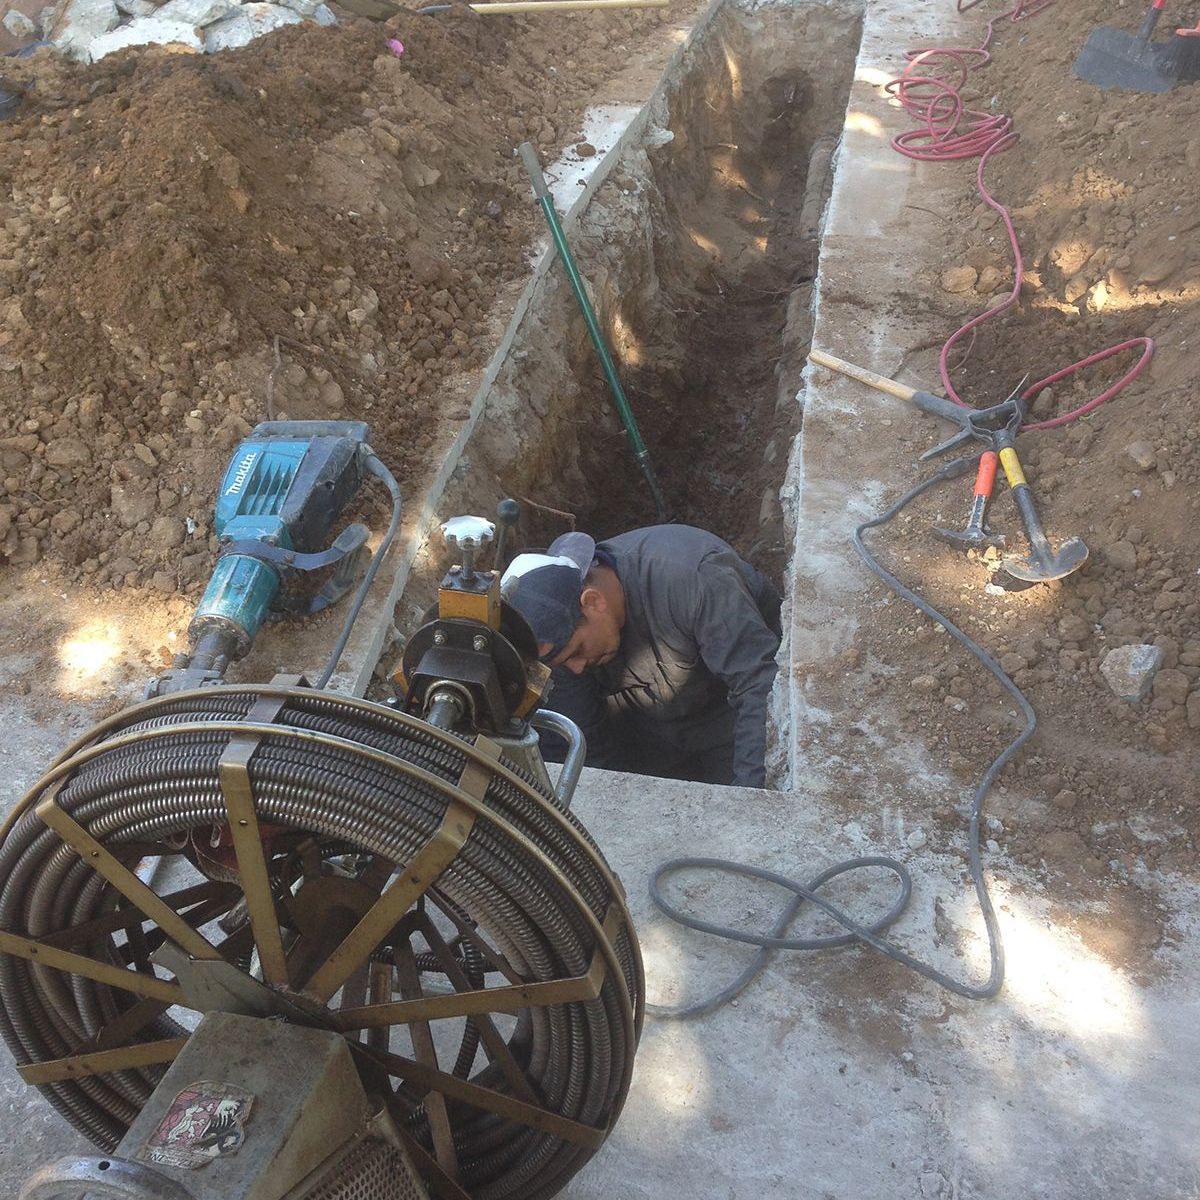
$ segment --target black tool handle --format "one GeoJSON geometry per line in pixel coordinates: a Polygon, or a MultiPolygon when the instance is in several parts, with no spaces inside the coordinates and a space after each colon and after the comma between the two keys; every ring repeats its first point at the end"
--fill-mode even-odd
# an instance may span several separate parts
{"type": "Polygon", "coordinates": [[[959,425],[965,425],[966,419],[969,409],[945,398],[927,392],[917,391],[911,395],[911,402],[921,411],[950,421],[959,425]]]}
{"type": "Polygon", "coordinates": [[[1166,0],[1154,0],[1146,14],[1138,36],[1140,41],[1144,45],[1150,41],[1158,21],[1166,5],[1166,0]]]}
{"type": "Polygon", "coordinates": [[[506,552],[510,531],[514,531],[521,515],[521,505],[514,499],[506,498],[501,500],[497,506],[496,515],[499,528],[494,561],[496,570],[502,572],[506,566],[506,552]]]}

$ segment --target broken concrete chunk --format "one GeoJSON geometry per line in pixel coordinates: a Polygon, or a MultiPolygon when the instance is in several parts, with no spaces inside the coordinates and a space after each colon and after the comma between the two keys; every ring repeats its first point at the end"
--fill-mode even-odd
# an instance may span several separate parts
{"type": "Polygon", "coordinates": [[[204,43],[205,48],[209,53],[244,46],[251,41],[286,25],[301,23],[302,17],[290,9],[270,3],[247,3],[207,28],[204,43]]]}
{"type": "Polygon", "coordinates": [[[133,17],[142,17],[155,14],[158,10],[158,6],[150,0],[116,0],[118,8],[121,12],[133,17]]]}
{"type": "Polygon", "coordinates": [[[278,0],[279,5],[297,13],[303,17],[313,17],[316,10],[320,5],[320,0],[278,0]]]}
{"type": "Polygon", "coordinates": [[[169,0],[157,10],[155,15],[165,20],[179,21],[192,26],[205,27],[215,22],[230,13],[238,5],[232,0],[169,0]]]}
{"type": "Polygon", "coordinates": [[[10,35],[19,40],[24,40],[34,37],[37,32],[37,27],[34,21],[20,11],[13,9],[6,13],[0,22],[10,35]]]}
{"type": "Polygon", "coordinates": [[[132,46],[159,45],[182,46],[194,51],[202,51],[204,45],[192,24],[174,20],[167,20],[157,17],[138,18],[119,28],[94,39],[89,46],[91,61],[98,61],[107,55],[132,46]]]}
{"type": "Polygon", "coordinates": [[[337,17],[325,3],[321,3],[316,6],[311,15],[312,19],[319,25],[327,27],[337,24],[337,17]]]}
{"type": "Polygon", "coordinates": [[[1138,703],[1148,695],[1163,658],[1163,652],[1160,647],[1147,644],[1117,647],[1108,653],[1101,665],[1101,673],[1112,690],[1120,699],[1138,703]]]}
{"type": "Polygon", "coordinates": [[[114,0],[69,0],[50,30],[50,40],[68,55],[83,60],[87,59],[91,41],[114,28],[120,22],[120,14],[114,0]]]}

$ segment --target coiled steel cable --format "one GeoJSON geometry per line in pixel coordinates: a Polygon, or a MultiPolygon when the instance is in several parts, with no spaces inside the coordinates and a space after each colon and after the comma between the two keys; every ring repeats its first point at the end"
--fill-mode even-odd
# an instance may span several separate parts
{"type": "MultiPolygon", "coordinates": [[[[283,706],[249,764],[259,820],[397,862],[408,861],[437,830],[472,750],[467,743],[377,705],[304,689],[222,687],[150,702],[100,727],[99,740],[49,776],[27,801],[0,848],[0,928],[32,938],[75,926],[112,910],[113,892],[28,809],[45,791],[58,785],[56,803],[110,849],[179,839],[227,821],[217,764],[231,736],[263,693],[281,696],[283,706]],[[426,772],[446,789],[404,772],[401,763],[426,772]]],[[[439,895],[468,918],[528,982],[585,975],[597,950],[596,928],[615,903],[622,918],[608,948],[620,971],[607,970],[597,1000],[531,1008],[521,1013],[513,1047],[544,1107],[577,1121],[605,1128],[624,1102],[643,1011],[643,980],[637,947],[617,884],[579,822],[540,793],[528,777],[506,763],[494,769],[471,834],[438,883],[439,895]]],[[[133,1003],[128,995],[80,976],[70,976],[3,954],[0,958],[0,1031],[20,1064],[67,1056],[133,1003]]],[[[477,1200],[553,1195],[592,1152],[487,1112],[469,1113],[455,1123],[464,1183],[477,1200]]],[[[163,1068],[146,1068],[43,1085],[41,1089],[59,1112],[105,1150],[112,1150],[149,1096],[163,1068]]],[[[126,967],[111,934],[74,950],[126,967]]],[[[180,1035],[179,1026],[165,1014],[138,1034],[139,1041],[180,1035]]],[[[486,1086],[506,1090],[502,1076],[485,1066],[486,1086]]],[[[471,975],[478,979],[479,955],[471,948],[471,975]]]]}

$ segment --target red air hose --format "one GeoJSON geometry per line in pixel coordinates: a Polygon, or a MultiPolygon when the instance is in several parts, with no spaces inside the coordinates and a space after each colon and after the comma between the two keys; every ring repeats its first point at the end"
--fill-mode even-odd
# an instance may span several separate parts
{"type": "MultiPolygon", "coordinates": [[[[1018,0],[1010,10],[988,21],[982,45],[976,48],[939,47],[906,51],[907,64],[902,74],[884,88],[919,125],[895,136],[892,147],[905,156],[922,162],[944,162],[978,157],[976,180],[981,199],[999,215],[1007,231],[1014,260],[1014,282],[1008,299],[973,318],[953,333],[939,353],[939,370],[946,395],[956,403],[968,407],[952,384],[948,364],[949,353],[962,337],[1017,304],[1024,275],[1023,258],[1009,208],[997,201],[985,185],[985,169],[991,157],[1012,147],[1017,139],[1011,116],[967,109],[961,91],[972,69],[988,64],[996,23],[1007,17],[1011,23],[1036,15],[1052,5],[1055,0],[1018,0]]],[[[1062,427],[1094,410],[1118,394],[1144,371],[1154,352],[1153,339],[1142,336],[1108,347],[1031,384],[1022,394],[1026,402],[1052,384],[1122,352],[1142,348],[1137,362],[1123,377],[1093,399],[1063,415],[1023,426],[1026,431],[1062,427]]],[[[983,0],[956,0],[957,11],[965,13],[983,0]]]]}

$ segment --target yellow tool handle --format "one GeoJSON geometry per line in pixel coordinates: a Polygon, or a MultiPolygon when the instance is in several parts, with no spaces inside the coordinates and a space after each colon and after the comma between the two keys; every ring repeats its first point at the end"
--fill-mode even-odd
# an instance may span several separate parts
{"type": "Polygon", "coordinates": [[[999,458],[1009,484],[1013,488],[1028,484],[1015,448],[1007,447],[999,450],[999,458]]]}
{"type": "Polygon", "coordinates": [[[911,401],[917,390],[904,385],[863,367],[859,366],[815,348],[809,351],[809,359],[817,364],[845,375],[877,390],[903,400],[911,401]]]}

